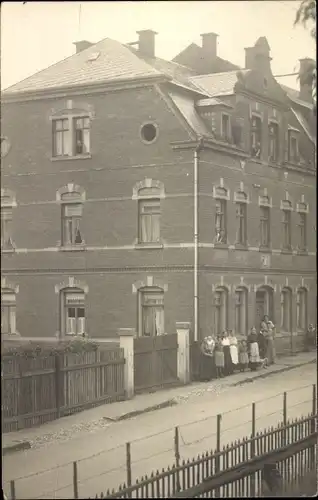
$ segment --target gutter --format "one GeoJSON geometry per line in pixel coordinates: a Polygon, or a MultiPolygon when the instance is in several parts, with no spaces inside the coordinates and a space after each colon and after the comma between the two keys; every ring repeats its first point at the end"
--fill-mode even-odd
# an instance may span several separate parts
{"type": "Polygon", "coordinates": [[[203,139],[204,138],[200,138],[195,149],[194,154],[194,341],[198,341],[199,319],[199,293],[198,289],[199,281],[199,256],[198,252],[199,242],[199,235],[198,212],[198,190],[199,168],[199,155],[200,151],[204,148],[203,139]]]}

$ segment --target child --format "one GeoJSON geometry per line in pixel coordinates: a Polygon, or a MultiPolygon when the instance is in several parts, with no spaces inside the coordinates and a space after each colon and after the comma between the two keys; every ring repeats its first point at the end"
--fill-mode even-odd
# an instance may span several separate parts
{"type": "Polygon", "coordinates": [[[249,360],[247,343],[246,340],[241,340],[240,344],[239,345],[239,359],[240,371],[243,372],[248,368],[249,360]]]}
{"type": "Polygon", "coordinates": [[[222,340],[218,339],[215,346],[214,356],[216,369],[216,374],[217,378],[223,377],[224,375],[224,353],[223,349],[222,340]]]}

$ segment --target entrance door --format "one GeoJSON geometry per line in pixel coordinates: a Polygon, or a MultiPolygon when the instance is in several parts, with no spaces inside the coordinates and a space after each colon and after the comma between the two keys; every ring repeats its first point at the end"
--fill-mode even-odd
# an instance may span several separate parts
{"type": "Polygon", "coordinates": [[[255,326],[258,332],[260,329],[261,323],[265,314],[266,314],[266,292],[264,291],[257,291],[256,294],[256,311],[255,326]]]}

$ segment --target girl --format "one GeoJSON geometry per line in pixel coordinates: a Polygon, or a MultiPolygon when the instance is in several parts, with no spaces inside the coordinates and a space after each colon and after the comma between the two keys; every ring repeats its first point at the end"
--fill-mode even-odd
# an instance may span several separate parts
{"type": "Polygon", "coordinates": [[[242,339],[239,345],[239,361],[240,371],[243,372],[245,371],[248,366],[249,361],[248,352],[248,348],[247,343],[245,339],[242,339]]]}
{"type": "Polygon", "coordinates": [[[214,353],[214,357],[216,369],[216,374],[217,378],[223,377],[224,375],[224,354],[223,350],[222,341],[220,338],[218,338],[216,344],[214,353]]]}

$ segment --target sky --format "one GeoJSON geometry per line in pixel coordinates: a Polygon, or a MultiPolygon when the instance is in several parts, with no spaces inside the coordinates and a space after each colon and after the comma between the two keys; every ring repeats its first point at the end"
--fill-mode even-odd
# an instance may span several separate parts
{"type": "MultiPolygon", "coordinates": [[[[169,1],[93,2],[1,2],[1,85],[3,89],[73,54],[75,50],[73,42],[85,39],[94,43],[107,37],[126,43],[138,40],[136,31],[144,29],[154,29],[158,34],[156,38],[156,56],[170,60],[192,42],[201,43],[200,33],[213,32],[218,34],[218,55],[244,68],[245,48],[253,45],[260,36],[266,36],[271,49],[273,75],[292,73],[298,69],[298,59],[305,57],[315,57],[315,44],[308,31],[301,26],[294,28],[293,24],[297,8],[301,2],[295,0],[249,1],[169,1]]],[[[298,88],[297,77],[286,77],[278,81],[294,88],[298,88]]]]}

